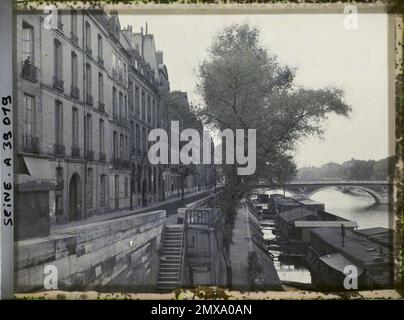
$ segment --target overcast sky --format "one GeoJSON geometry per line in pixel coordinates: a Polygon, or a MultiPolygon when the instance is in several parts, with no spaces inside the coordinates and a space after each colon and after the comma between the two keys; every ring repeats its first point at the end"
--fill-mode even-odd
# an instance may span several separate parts
{"type": "Polygon", "coordinates": [[[313,137],[300,142],[296,151],[296,159],[298,166],[314,165],[318,166],[330,161],[341,162],[354,158],[359,159],[380,159],[388,156],[387,92],[387,16],[383,14],[359,14],[358,30],[348,30],[344,28],[344,15],[332,14],[223,15],[130,15],[120,14],[121,27],[131,24],[137,33],[147,21],[149,33],[154,34],[157,49],[164,51],[164,61],[168,68],[171,90],[179,90],[187,92],[191,102],[201,100],[195,91],[198,65],[205,57],[212,38],[218,32],[228,25],[247,22],[259,28],[261,35],[261,41],[272,53],[277,55],[280,62],[297,67],[296,81],[300,85],[313,88],[329,86],[338,86],[346,92],[346,100],[354,109],[349,119],[333,116],[324,123],[325,129],[324,139],[313,137]]]}

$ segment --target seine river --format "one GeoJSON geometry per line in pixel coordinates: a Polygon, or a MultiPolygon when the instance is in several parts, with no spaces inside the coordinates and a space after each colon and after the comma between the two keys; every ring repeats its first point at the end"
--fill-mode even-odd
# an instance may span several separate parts
{"type": "MultiPolygon", "coordinates": [[[[365,194],[348,194],[340,192],[334,188],[324,190],[320,191],[312,196],[311,199],[325,204],[325,210],[331,213],[358,223],[359,229],[375,227],[384,227],[388,228],[390,224],[389,219],[388,205],[376,205],[373,198],[369,195],[365,194]]],[[[310,272],[301,264],[297,261],[289,262],[279,258],[280,253],[276,251],[270,251],[275,256],[274,261],[275,267],[281,280],[303,283],[311,283],[311,279],[310,272]]],[[[265,227],[263,230],[265,238],[270,239],[274,238],[271,227],[265,227]]],[[[284,192],[279,190],[266,192],[267,194],[271,194],[275,192],[280,193],[284,192]]],[[[286,196],[290,195],[286,192],[286,196]]]]}

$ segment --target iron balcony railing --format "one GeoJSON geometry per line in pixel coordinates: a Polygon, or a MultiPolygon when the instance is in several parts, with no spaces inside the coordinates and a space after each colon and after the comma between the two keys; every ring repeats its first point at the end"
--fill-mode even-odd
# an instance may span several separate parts
{"type": "Polygon", "coordinates": [[[106,153],[105,152],[101,152],[100,151],[99,156],[100,161],[105,162],[106,160],[106,153]]]}
{"type": "Polygon", "coordinates": [[[71,34],[71,38],[72,42],[76,43],[77,45],[78,43],[78,38],[76,34],[72,33],[71,34]]]}
{"type": "Polygon", "coordinates": [[[93,106],[93,96],[89,94],[86,94],[86,104],[90,106],[93,106]]]}
{"type": "Polygon", "coordinates": [[[112,161],[112,165],[114,169],[125,169],[129,170],[131,168],[131,164],[130,160],[119,158],[113,158],[112,161]]]}
{"type": "Polygon", "coordinates": [[[23,138],[23,148],[24,152],[35,153],[39,153],[39,138],[31,136],[32,135],[24,135],[23,138]]]}
{"type": "Polygon", "coordinates": [[[90,47],[86,46],[85,51],[87,55],[92,56],[92,49],[90,47]]]}
{"type": "Polygon", "coordinates": [[[71,154],[73,158],[79,158],[80,156],[80,148],[77,146],[72,146],[71,150],[71,154]]]}
{"type": "Polygon", "coordinates": [[[55,76],[53,78],[54,82],[53,80],[53,87],[58,90],[60,91],[64,91],[64,81],[60,79],[55,76]]]}
{"type": "Polygon", "coordinates": [[[23,62],[22,71],[22,77],[32,82],[37,82],[38,80],[38,68],[31,63],[31,62],[27,60],[23,62]]]}
{"type": "Polygon", "coordinates": [[[120,121],[119,121],[121,125],[125,127],[128,126],[128,121],[125,117],[121,116],[120,119],[120,121]]]}
{"type": "Polygon", "coordinates": [[[99,102],[99,105],[98,110],[101,112],[105,113],[105,104],[101,102],[99,102]]]}
{"type": "Polygon", "coordinates": [[[61,31],[63,32],[63,24],[60,22],[58,22],[57,28],[61,31]]]}
{"type": "Polygon", "coordinates": [[[60,144],[56,144],[54,145],[55,149],[55,156],[64,156],[65,154],[65,146],[60,144]]]}
{"type": "Polygon", "coordinates": [[[113,113],[113,120],[117,122],[119,121],[119,117],[118,113],[114,112],[113,113]]]}
{"type": "Polygon", "coordinates": [[[78,87],[72,85],[71,88],[71,97],[76,98],[74,99],[79,99],[79,95],[80,91],[78,87]]]}
{"type": "Polygon", "coordinates": [[[93,161],[94,159],[94,151],[90,150],[86,150],[86,159],[90,161],[93,161]]]}

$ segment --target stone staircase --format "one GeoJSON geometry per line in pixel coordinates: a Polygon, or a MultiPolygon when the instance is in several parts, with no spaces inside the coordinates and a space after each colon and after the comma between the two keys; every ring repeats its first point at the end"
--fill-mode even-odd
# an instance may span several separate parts
{"type": "Polygon", "coordinates": [[[179,287],[180,274],[181,270],[182,256],[183,245],[184,229],[183,225],[176,224],[172,225],[166,225],[163,233],[160,257],[159,272],[157,282],[157,290],[160,292],[169,292],[179,287]]]}

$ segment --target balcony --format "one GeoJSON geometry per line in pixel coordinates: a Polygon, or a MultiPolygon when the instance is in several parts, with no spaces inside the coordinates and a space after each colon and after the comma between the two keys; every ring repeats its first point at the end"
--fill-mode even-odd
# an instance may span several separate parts
{"type": "Polygon", "coordinates": [[[78,38],[76,34],[72,33],[71,34],[71,41],[75,43],[76,44],[78,44],[78,38]]]}
{"type": "Polygon", "coordinates": [[[119,122],[122,126],[127,127],[128,125],[128,120],[125,118],[121,116],[119,122]]]}
{"type": "Polygon", "coordinates": [[[93,106],[93,96],[89,94],[86,94],[86,104],[90,106],[93,106]]]}
{"type": "Polygon", "coordinates": [[[130,160],[119,158],[113,158],[112,163],[111,163],[114,169],[117,169],[130,170],[131,166],[131,164],[130,160]]]}
{"type": "Polygon", "coordinates": [[[74,158],[79,158],[80,156],[80,148],[76,146],[72,146],[71,151],[71,156],[74,158]]]}
{"type": "Polygon", "coordinates": [[[119,115],[115,112],[113,112],[113,120],[118,122],[119,120],[119,115]]]}
{"type": "Polygon", "coordinates": [[[39,138],[31,136],[32,135],[24,135],[23,138],[23,148],[24,152],[34,153],[38,154],[39,152],[39,138]]]}
{"type": "Polygon", "coordinates": [[[54,146],[55,152],[55,156],[64,156],[65,154],[65,146],[60,144],[55,144],[54,146]]]}
{"type": "Polygon", "coordinates": [[[116,69],[112,69],[112,75],[114,79],[117,79],[118,77],[118,71],[117,73],[116,69]]]}
{"type": "Polygon", "coordinates": [[[62,191],[64,188],[64,180],[57,180],[56,185],[56,191],[62,191]]]}
{"type": "Polygon", "coordinates": [[[86,46],[85,52],[87,52],[85,53],[91,57],[92,55],[92,49],[90,47],[86,46]]]}
{"type": "Polygon", "coordinates": [[[22,76],[23,78],[35,83],[36,82],[38,81],[38,68],[33,65],[29,60],[25,60],[23,63],[22,70],[22,76]]]}
{"type": "Polygon", "coordinates": [[[103,113],[105,113],[105,104],[101,102],[99,102],[98,110],[103,113]]]}
{"type": "Polygon", "coordinates": [[[53,87],[58,90],[63,92],[64,90],[64,81],[60,79],[55,76],[52,78],[54,79],[53,83],[53,87]]]}
{"type": "Polygon", "coordinates": [[[100,152],[99,155],[99,160],[103,162],[107,161],[106,160],[106,153],[102,152],[100,152]]]}
{"type": "Polygon", "coordinates": [[[102,66],[104,66],[104,60],[100,57],[98,57],[98,64],[102,66]]]}
{"type": "Polygon", "coordinates": [[[86,159],[90,161],[93,161],[94,159],[94,151],[90,150],[87,150],[86,153],[86,159]]]}
{"type": "Polygon", "coordinates": [[[57,27],[62,33],[63,31],[63,24],[60,22],[58,22],[57,27]]]}
{"type": "Polygon", "coordinates": [[[79,99],[79,93],[80,91],[78,87],[72,85],[71,88],[71,97],[76,98],[74,99],[79,99]]]}

